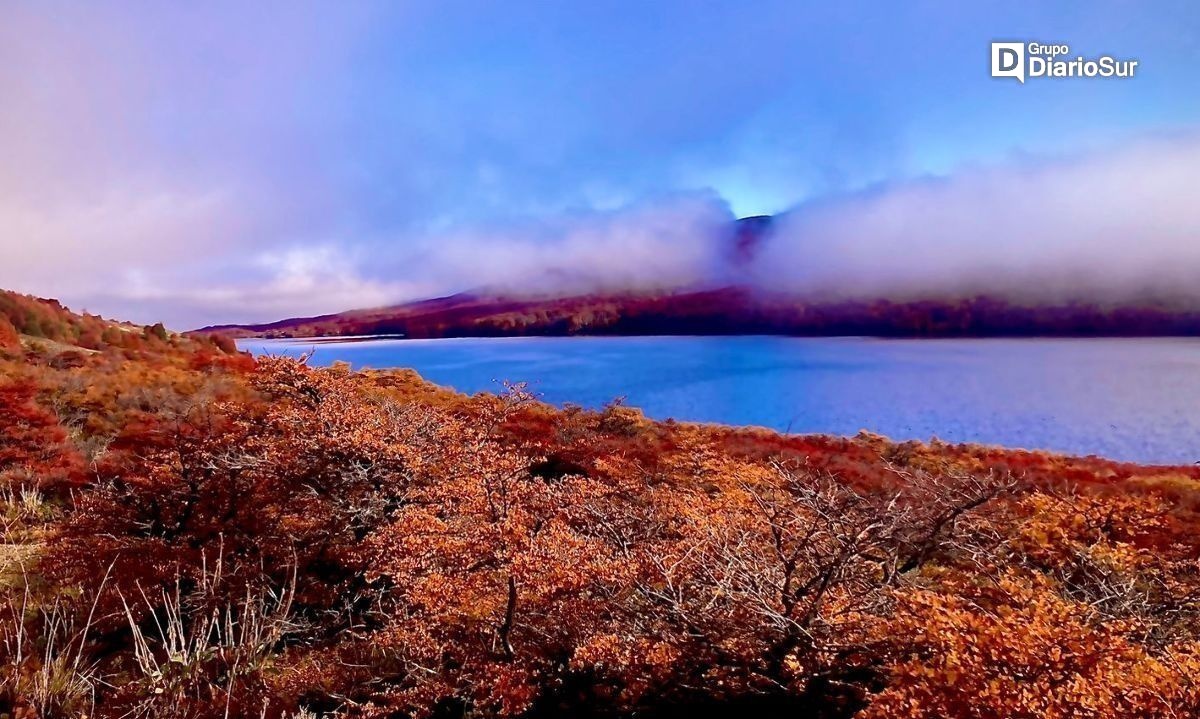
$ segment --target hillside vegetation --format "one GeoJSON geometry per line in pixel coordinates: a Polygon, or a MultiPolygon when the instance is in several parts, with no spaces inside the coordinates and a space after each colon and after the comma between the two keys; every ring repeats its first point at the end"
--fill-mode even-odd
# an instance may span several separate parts
{"type": "Polygon", "coordinates": [[[819,301],[728,286],[722,289],[626,294],[532,297],[465,294],[401,305],[252,325],[229,325],[206,328],[200,334],[217,331],[240,337],[311,337],[367,335],[394,335],[412,338],[495,336],[627,335],[705,335],[760,334],[808,336],[957,337],[1090,336],[1200,336],[1200,311],[1178,303],[1153,302],[1124,306],[1103,306],[1087,303],[1021,304],[992,297],[943,298],[892,300],[819,301]]]}
{"type": "Polygon", "coordinates": [[[186,336],[170,332],[161,324],[139,326],[131,323],[110,321],[95,315],[73,313],[56,300],[38,298],[0,290],[0,348],[15,349],[24,344],[44,351],[55,346],[75,353],[103,351],[120,353],[124,357],[158,358],[165,354],[215,351],[227,354],[237,353],[236,347],[230,337],[215,333],[192,333],[186,336]]]}
{"type": "Polygon", "coordinates": [[[75,315],[55,304],[4,294],[0,318],[0,710],[21,717],[439,717],[678,716],[708,710],[788,717],[1195,717],[1200,711],[1200,467],[1149,467],[972,446],[891,442],[868,433],[849,439],[645,420],[638,411],[615,404],[600,411],[549,408],[520,387],[469,397],[430,385],[410,371],[368,372],[237,354],[220,337],[197,339],[75,315]]]}

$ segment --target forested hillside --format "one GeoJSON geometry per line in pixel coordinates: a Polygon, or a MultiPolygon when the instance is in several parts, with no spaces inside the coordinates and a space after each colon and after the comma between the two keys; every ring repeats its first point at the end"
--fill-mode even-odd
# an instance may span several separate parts
{"type": "Polygon", "coordinates": [[[1200,468],[1141,466],[982,447],[816,436],[646,420],[637,410],[615,404],[599,412],[544,406],[521,387],[468,397],[430,385],[410,371],[361,372],[237,354],[220,338],[193,338],[71,314],[55,303],[4,294],[0,309],[0,710],[21,717],[440,717],[677,716],[706,710],[780,717],[1195,717],[1200,711],[1200,468]]]}
{"type": "Polygon", "coordinates": [[[217,331],[240,337],[299,337],[389,335],[416,338],[491,336],[634,335],[707,335],[762,334],[814,336],[950,337],[1099,336],[1200,336],[1200,312],[1183,304],[1152,303],[1112,306],[1086,303],[1020,304],[989,296],[900,300],[817,301],[791,296],[767,294],[746,288],[729,287],[714,290],[542,297],[460,295],[402,305],[253,325],[228,325],[205,328],[199,334],[217,331]]]}

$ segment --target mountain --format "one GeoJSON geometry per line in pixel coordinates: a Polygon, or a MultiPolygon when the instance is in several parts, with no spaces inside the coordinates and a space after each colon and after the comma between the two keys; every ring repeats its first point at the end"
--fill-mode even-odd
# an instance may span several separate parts
{"type": "MultiPolygon", "coordinates": [[[[899,299],[822,299],[762,291],[743,283],[720,287],[566,295],[523,295],[482,290],[397,305],[257,324],[209,326],[195,332],[271,338],[388,335],[416,338],[487,336],[644,335],[707,335],[766,334],[811,336],[958,337],[1019,336],[1200,336],[1200,307],[1157,301],[1115,306],[1075,301],[1050,305],[1018,302],[992,296],[936,296],[899,299]]],[[[726,259],[733,279],[754,259],[779,221],[774,216],[740,218],[731,229],[726,259]]]]}
{"type": "Polygon", "coordinates": [[[736,222],[733,234],[732,251],[734,263],[740,265],[748,264],[755,256],[775,225],[776,218],[769,215],[742,217],[736,222]]]}

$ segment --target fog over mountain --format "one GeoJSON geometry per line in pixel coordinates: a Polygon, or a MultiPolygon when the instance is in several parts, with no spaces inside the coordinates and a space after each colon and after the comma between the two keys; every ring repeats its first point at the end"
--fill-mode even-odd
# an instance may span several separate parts
{"type": "Polygon", "coordinates": [[[1153,295],[1200,298],[1200,205],[1195,198],[1200,182],[1200,135],[1185,134],[1144,140],[1113,150],[1062,158],[1025,158],[1000,165],[967,168],[947,176],[879,186],[871,190],[798,207],[777,219],[774,232],[752,264],[753,284],[783,291],[844,297],[904,297],[941,294],[991,294],[1017,300],[1053,302],[1074,299],[1107,302],[1135,301],[1153,295]]]}
{"type": "Polygon", "coordinates": [[[659,291],[711,285],[725,276],[730,261],[729,244],[735,218],[727,204],[712,193],[696,193],[640,202],[614,211],[565,214],[499,228],[450,231],[431,237],[413,260],[441,287],[449,291],[491,291],[509,294],[572,294],[659,291]]]}
{"type": "Polygon", "coordinates": [[[604,210],[564,212],[502,223],[461,224],[422,233],[403,244],[371,246],[321,244],[259,253],[242,274],[200,287],[176,286],[133,270],[116,286],[93,293],[102,303],[131,306],[168,302],[177,316],[259,322],[397,303],[464,292],[524,297],[657,293],[736,286],[824,301],[884,298],[899,300],[987,295],[1019,303],[1141,304],[1163,300],[1192,309],[1200,305],[1200,206],[1193,197],[1200,184],[1200,135],[1180,132],[1065,156],[1025,156],[987,165],[969,166],[948,174],[882,184],[797,205],[746,236],[740,236],[733,210],[717,193],[675,193],[604,210]]]}
{"type": "Polygon", "coordinates": [[[237,328],[237,332],[294,336],[389,333],[425,337],[483,334],[679,334],[684,333],[879,334],[901,336],[1086,335],[1193,335],[1200,332],[1200,209],[1192,198],[1200,180],[1200,137],[1192,133],[1146,139],[1121,148],[1071,156],[1028,158],[898,183],[799,205],[777,216],[735,219],[718,197],[673,197],[608,212],[567,216],[501,232],[444,234],[410,261],[433,287],[449,290],[424,297],[454,295],[443,302],[359,307],[366,311],[237,328]]]}
{"type": "Polygon", "coordinates": [[[621,211],[566,218],[528,232],[469,233],[441,237],[420,260],[442,287],[458,291],[484,288],[508,294],[577,294],[740,285],[825,300],[990,295],[1014,301],[1055,303],[1075,300],[1100,303],[1140,302],[1155,298],[1200,300],[1200,204],[1195,201],[1195,188],[1200,187],[1200,135],[1182,134],[1144,139],[1127,147],[1071,156],[1023,158],[991,166],[969,167],[948,175],[880,185],[867,190],[800,205],[776,216],[751,248],[738,249],[731,213],[716,198],[688,197],[643,204],[621,211]]]}

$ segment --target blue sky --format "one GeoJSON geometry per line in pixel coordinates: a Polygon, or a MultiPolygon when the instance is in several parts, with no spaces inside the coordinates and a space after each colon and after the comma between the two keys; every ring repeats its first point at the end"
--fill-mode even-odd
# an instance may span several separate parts
{"type": "MultiPolygon", "coordinates": [[[[0,9],[0,252],[0,286],[61,298],[73,306],[181,326],[333,310],[459,290],[509,277],[493,267],[534,256],[530,274],[553,272],[581,257],[597,262],[637,245],[648,255],[688,245],[683,262],[698,262],[689,242],[725,217],[774,212],[998,166],[1014,172],[1061,158],[1105,156],[1151,137],[1189,135],[1200,123],[1200,5],[1188,2],[803,3],[797,2],[444,2],[203,4],[7,2],[0,9]],[[1069,43],[1076,52],[1139,58],[1137,78],[1017,83],[988,77],[988,44],[995,39],[1069,43]],[[640,240],[637,227],[663,228],[640,240]]],[[[616,279],[645,280],[622,269],[616,279]]]]}

